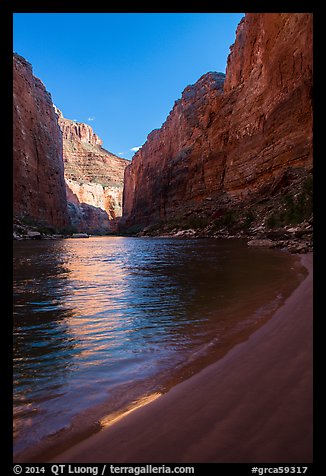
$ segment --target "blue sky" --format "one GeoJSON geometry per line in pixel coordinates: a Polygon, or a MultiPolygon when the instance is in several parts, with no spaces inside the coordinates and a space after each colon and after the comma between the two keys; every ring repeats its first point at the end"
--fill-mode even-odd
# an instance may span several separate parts
{"type": "Polygon", "coordinates": [[[50,13],[15,13],[14,18],[14,51],[26,58],[33,66],[34,75],[41,79],[52,96],[53,103],[61,110],[66,118],[90,124],[95,132],[100,136],[106,149],[130,160],[136,148],[142,145],[151,131],[161,126],[185,87],[195,82],[208,71],[224,72],[230,45],[234,42],[236,27],[242,17],[241,13],[50,13]]]}

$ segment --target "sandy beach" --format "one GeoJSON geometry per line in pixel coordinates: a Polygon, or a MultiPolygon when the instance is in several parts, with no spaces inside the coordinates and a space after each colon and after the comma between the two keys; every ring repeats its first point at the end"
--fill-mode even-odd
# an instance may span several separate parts
{"type": "Polygon", "coordinates": [[[313,277],[312,273],[313,255],[311,253],[300,257],[309,274],[299,286],[266,324],[256,331],[244,342],[237,345],[221,359],[187,380],[177,385],[161,397],[129,414],[104,430],[92,436],[54,458],[51,462],[72,463],[110,462],[115,463],[165,463],[211,462],[286,463],[312,463],[312,289],[313,277]]]}

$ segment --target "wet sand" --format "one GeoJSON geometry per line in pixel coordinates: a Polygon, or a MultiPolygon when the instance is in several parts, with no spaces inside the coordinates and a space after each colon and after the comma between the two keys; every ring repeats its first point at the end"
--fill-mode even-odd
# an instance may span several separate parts
{"type": "Polygon", "coordinates": [[[302,255],[302,263],[310,273],[268,322],[251,335],[245,342],[237,345],[221,359],[187,380],[177,385],[161,397],[129,414],[104,430],[90,437],[56,457],[50,462],[71,463],[111,462],[116,463],[188,463],[192,462],[307,463],[312,461],[312,283],[312,254],[302,255]]]}

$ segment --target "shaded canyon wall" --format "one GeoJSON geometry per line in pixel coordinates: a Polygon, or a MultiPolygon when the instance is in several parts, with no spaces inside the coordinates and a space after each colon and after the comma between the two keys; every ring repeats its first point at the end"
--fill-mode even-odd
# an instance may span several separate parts
{"type": "Polygon", "coordinates": [[[13,62],[13,210],[14,218],[26,220],[30,223],[35,223],[60,229],[67,226],[69,222],[65,187],[62,151],[62,140],[61,133],[53,107],[51,97],[40,80],[32,75],[32,66],[25,59],[14,53],[13,62]]]}

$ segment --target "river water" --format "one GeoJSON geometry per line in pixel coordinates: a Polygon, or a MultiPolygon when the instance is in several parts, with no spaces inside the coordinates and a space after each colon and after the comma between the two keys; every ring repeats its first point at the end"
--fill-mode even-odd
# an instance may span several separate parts
{"type": "Polygon", "coordinates": [[[42,241],[14,241],[14,453],[18,454],[46,444],[50,445],[70,432],[82,432],[106,415],[122,410],[142,396],[164,391],[221,356],[236,343],[248,338],[249,334],[266,320],[293,290],[305,274],[296,257],[277,250],[249,248],[243,240],[235,240],[108,237],[92,237],[87,239],[69,239],[42,241]]]}

